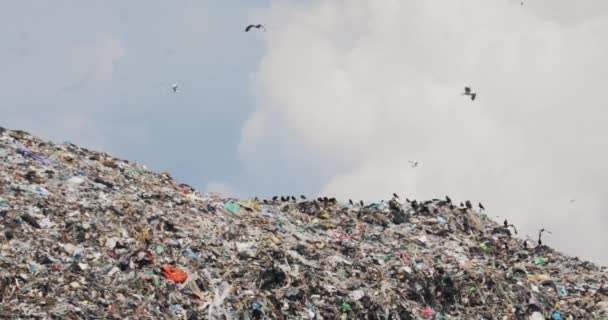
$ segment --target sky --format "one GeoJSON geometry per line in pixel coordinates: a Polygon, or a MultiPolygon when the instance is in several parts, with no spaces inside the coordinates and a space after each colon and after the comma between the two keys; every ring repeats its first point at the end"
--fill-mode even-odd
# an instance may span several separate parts
{"type": "Polygon", "coordinates": [[[318,0],[179,0],[164,2],[106,0],[83,3],[72,0],[58,0],[51,3],[23,0],[4,5],[0,13],[0,126],[23,130],[59,142],[66,140],[147,165],[154,170],[171,172],[176,179],[201,189],[238,197],[285,195],[326,195],[370,201],[388,198],[393,191],[407,198],[426,199],[448,195],[456,201],[483,202],[489,216],[517,224],[522,234],[534,237],[542,226],[553,233],[544,237],[544,242],[567,253],[608,265],[608,147],[604,90],[608,66],[608,2],[600,0],[571,1],[557,0],[489,0],[414,0],[410,1],[318,0]],[[242,32],[248,23],[264,23],[269,31],[242,32]],[[460,94],[467,85],[479,94],[474,102],[460,94]],[[171,92],[173,82],[179,83],[180,93],[171,92]],[[419,167],[410,168],[409,160],[420,161],[419,167]]]}

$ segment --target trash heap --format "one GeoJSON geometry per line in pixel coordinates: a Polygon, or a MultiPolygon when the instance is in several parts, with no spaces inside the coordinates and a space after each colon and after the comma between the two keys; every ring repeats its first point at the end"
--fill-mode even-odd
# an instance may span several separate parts
{"type": "Polygon", "coordinates": [[[470,319],[608,319],[608,270],[592,263],[565,256],[548,247],[516,238],[514,227],[500,225],[468,207],[454,204],[450,200],[404,201],[397,198],[379,203],[340,203],[332,198],[309,199],[286,197],[274,200],[237,200],[201,193],[189,186],[174,181],[169,173],[155,173],[138,164],[70,144],[45,142],[25,132],[0,129],[0,318],[28,319],[470,319]]]}

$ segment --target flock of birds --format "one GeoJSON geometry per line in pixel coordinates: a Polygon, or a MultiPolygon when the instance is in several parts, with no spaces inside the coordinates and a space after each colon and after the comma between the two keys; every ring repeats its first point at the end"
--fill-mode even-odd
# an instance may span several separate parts
{"type": "MultiPolygon", "coordinates": [[[[445,201],[435,199],[420,204],[415,200],[411,200],[406,198],[406,202],[410,204],[413,209],[417,210],[421,208],[428,208],[426,205],[434,201],[438,201],[439,205],[449,205],[451,209],[457,208],[452,203],[452,201],[449,196],[446,196],[445,201]]],[[[269,204],[276,204],[279,200],[282,202],[298,202],[295,196],[275,196],[270,200],[264,199],[262,203],[269,204]]],[[[320,197],[311,201],[314,204],[327,206],[333,204],[337,204],[336,198],[320,197]]],[[[465,86],[462,95],[467,96],[473,101],[475,101],[477,97],[477,93],[472,90],[470,86],[465,86]]],[[[244,30],[244,32],[249,32],[253,29],[258,29],[266,32],[266,28],[261,24],[249,24],[244,30]]],[[[362,199],[357,204],[351,199],[347,200],[351,206],[359,206],[362,208],[370,207],[374,204],[366,205],[362,199]]],[[[460,203],[460,209],[468,209],[473,210],[473,204],[468,200],[464,203],[460,203]]],[[[538,246],[542,245],[542,232],[552,233],[543,228],[539,231],[538,240],[538,246]]],[[[517,235],[517,230],[513,224],[509,224],[507,220],[504,220],[504,228],[512,227],[517,235]]],[[[174,93],[179,93],[179,85],[175,83],[170,87],[174,93]]],[[[409,162],[412,168],[418,167],[420,163],[419,161],[410,161],[409,162]]],[[[478,205],[480,212],[485,210],[485,208],[481,202],[478,205]]],[[[307,201],[307,199],[304,195],[300,195],[300,200],[307,201]]],[[[393,199],[400,199],[396,193],[393,193],[393,199]]],[[[527,246],[528,239],[523,244],[527,246]]],[[[523,1],[521,1],[521,5],[523,6],[523,1]]],[[[259,201],[257,197],[254,200],[259,201]]],[[[383,203],[384,199],[380,202],[383,203]]],[[[573,203],[575,200],[571,200],[573,203]]]]}
{"type": "MultiPolygon", "coordinates": [[[[453,204],[452,199],[446,195],[444,200],[435,198],[431,200],[420,202],[406,198],[405,201],[417,214],[439,214],[438,208],[447,207],[451,210],[457,209],[465,212],[468,210],[474,210],[472,202],[468,200],[461,202],[458,207],[453,204]]],[[[261,200],[257,197],[254,198],[255,201],[262,202],[267,205],[274,205],[282,203],[291,202],[301,205],[309,205],[318,209],[322,207],[327,207],[338,204],[337,198],[331,197],[319,197],[309,201],[305,195],[300,195],[299,200],[294,196],[275,196],[270,199],[265,199],[261,200]]],[[[356,202],[348,198],[349,205],[354,208],[367,209],[378,205],[378,203],[373,203],[367,204],[362,200],[356,202]]],[[[538,234],[537,246],[543,246],[542,235],[544,233],[553,234],[548,230],[541,228],[538,234]]],[[[510,224],[506,218],[503,223],[503,227],[506,229],[512,228],[514,232],[517,236],[518,232],[514,224],[510,224]]],[[[397,193],[392,193],[392,199],[388,202],[389,206],[401,199],[397,193]]],[[[480,202],[478,204],[479,212],[484,212],[486,207],[480,202]]],[[[528,249],[528,243],[531,241],[529,235],[524,242],[524,248],[528,249]]],[[[385,203],[385,200],[381,200],[379,204],[385,203]]]]}

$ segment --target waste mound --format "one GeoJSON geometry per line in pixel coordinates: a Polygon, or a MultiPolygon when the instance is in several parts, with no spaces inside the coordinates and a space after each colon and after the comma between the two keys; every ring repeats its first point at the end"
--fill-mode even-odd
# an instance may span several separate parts
{"type": "Polygon", "coordinates": [[[608,319],[608,269],[562,254],[545,245],[519,239],[513,226],[498,224],[468,205],[457,205],[448,198],[423,201],[393,199],[376,203],[343,203],[331,198],[284,197],[264,200],[236,200],[199,192],[188,185],[174,181],[169,172],[155,173],[141,165],[71,144],[46,142],[25,132],[0,128],[0,318],[23,319],[446,319],[608,319]]]}

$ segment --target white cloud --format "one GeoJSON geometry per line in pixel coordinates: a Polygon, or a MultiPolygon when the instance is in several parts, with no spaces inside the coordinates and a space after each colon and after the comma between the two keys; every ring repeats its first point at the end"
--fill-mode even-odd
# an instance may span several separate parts
{"type": "Polygon", "coordinates": [[[303,168],[326,167],[334,171],[320,192],[347,198],[385,198],[393,191],[414,197],[425,198],[449,194],[456,198],[482,201],[493,215],[507,216],[529,233],[543,226],[555,232],[547,242],[569,252],[606,263],[608,251],[606,205],[608,147],[603,77],[608,73],[607,53],[608,19],[601,13],[572,25],[547,18],[513,1],[341,1],[336,0],[295,4],[291,1],[276,1],[265,14],[270,27],[266,36],[267,50],[254,81],[258,105],[243,130],[241,153],[245,162],[259,165],[249,170],[272,170],[267,162],[292,161],[303,168]],[[281,158],[271,158],[258,150],[277,138],[290,143],[276,143],[281,158]],[[464,85],[470,85],[479,92],[478,101],[472,102],[460,94],[464,85]],[[423,162],[419,168],[411,169],[407,163],[412,158],[423,162]],[[568,202],[573,196],[579,199],[574,206],[568,202]]]}

